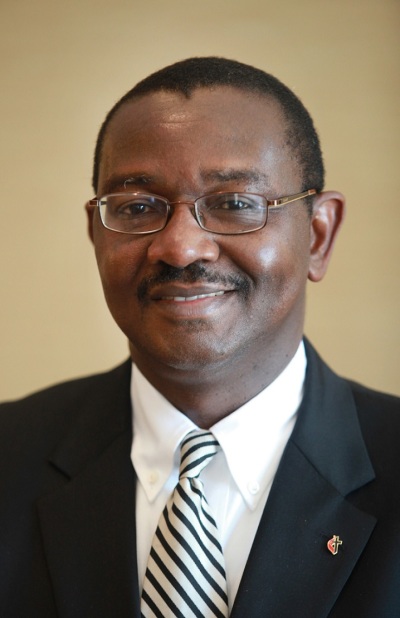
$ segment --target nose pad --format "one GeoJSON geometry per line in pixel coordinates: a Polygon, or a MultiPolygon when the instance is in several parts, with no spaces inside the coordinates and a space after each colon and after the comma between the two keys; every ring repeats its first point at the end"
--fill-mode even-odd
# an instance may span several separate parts
{"type": "Polygon", "coordinates": [[[168,264],[177,268],[183,268],[194,262],[201,261],[216,261],[219,256],[219,247],[213,234],[203,230],[195,219],[194,212],[188,204],[181,203],[174,206],[172,213],[166,227],[162,230],[153,234],[148,249],[148,258],[151,263],[163,262],[168,264]]]}

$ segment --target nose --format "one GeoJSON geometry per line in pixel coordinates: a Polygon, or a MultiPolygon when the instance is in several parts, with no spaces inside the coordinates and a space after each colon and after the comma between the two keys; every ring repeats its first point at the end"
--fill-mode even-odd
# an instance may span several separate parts
{"type": "Polygon", "coordinates": [[[172,214],[166,226],[163,230],[152,235],[150,244],[148,248],[148,259],[152,264],[163,262],[168,264],[177,268],[183,268],[197,261],[209,261],[213,262],[217,260],[219,256],[219,247],[212,233],[202,230],[194,217],[188,204],[184,203],[174,205],[172,214]]]}

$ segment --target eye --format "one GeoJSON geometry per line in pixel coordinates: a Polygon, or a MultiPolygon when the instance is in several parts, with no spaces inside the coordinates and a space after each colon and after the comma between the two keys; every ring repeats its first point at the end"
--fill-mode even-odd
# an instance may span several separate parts
{"type": "Polygon", "coordinates": [[[241,211],[252,210],[257,209],[259,205],[256,199],[250,195],[236,194],[223,194],[225,195],[213,196],[212,201],[211,209],[215,210],[236,212],[241,211]]]}
{"type": "Polygon", "coordinates": [[[135,217],[146,214],[150,214],[159,210],[156,206],[151,200],[146,200],[142,198],[138,199],[135,199],[123,202],[116,206],[114,210],[114,215],[120,217],[135,217]]]}
{"type": "Polygon", "coordinates": [[[248,208],[252,208],[254,205],[245,200],[241,198],[238,198],[234,199],[227,199],[216,207],[220,208],[218,209],[229,210],[243,210],[248,208]]]}
{"type": "Polygon", "coordinates": [[[167,203],[159,198],[155,196],[143,194],[110,194],[103,199],[100,203],[101,208],[106,209],[107,215],[115,220],[123,220],[136,221],[161,216],[165,216],[167,208],[167,203]]]}

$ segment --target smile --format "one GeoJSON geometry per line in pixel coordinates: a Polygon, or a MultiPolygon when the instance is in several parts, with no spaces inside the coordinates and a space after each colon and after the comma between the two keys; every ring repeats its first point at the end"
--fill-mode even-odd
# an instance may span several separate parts
{"type": "Polygon", "coordinates": [[[225,291],[220,291],[216,292],[191,296],[183,297],[185,296],[165,296],[161,297],[161,300],[172,300],[178,302],[186,302],[209,298],[217,296],[221,296],[225,294],[225,291]]]}

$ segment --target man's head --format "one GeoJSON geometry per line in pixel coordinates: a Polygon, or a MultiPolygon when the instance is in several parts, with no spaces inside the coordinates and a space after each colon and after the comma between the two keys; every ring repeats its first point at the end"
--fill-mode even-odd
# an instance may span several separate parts
{"type": "MultiPolygon", "coordinates": [[[[240,398],[247,400],[278,375],[293,355],[302,336],[307,278],[316,281],[323,277],[343,212],[343,198],[338,192],[318,193],[312,200],[312,213],[301,200],[270,210],[266,227],[243,234],[220,234],[202,229],[194,215],[194,203],[201,196],[213,194],[256,194],[271,200],[322,187],[322,162],[317,138],[311,120],[300,103],[298,116],[305,119],[296,133],[294,120],[288,120],[289,101],[284,105],[277,95],[268,95],[258,86],[244,88],[232,83],[206,84],[206,72],[195,66],[226,66],[226,75],[218,69],[213,72],[229,83],[229,66],[239,69],[244,65],[213,59],[186,61],[197,80],[187,78],[185,87],[173,87],[173,68],[167,69],[170,87],[160,86],[160,73],[139,84],[136,90],[115,107],[102,130],[101,149],[95,180],[97,196],[132,193],[140,193],[139,209],[134,205],[134,214],[148,215],[151,196],[160,196],[171,203],[165,228],[152,233],[136,234],[113,231],[103,226],[98,208],[88,204],[89,232],[95,246],[97,260],[107,302],[114,319],[128,338],[133,359],[150,381],[172,401],[183,384],[193,393],[200,388],[217,393],[225,399],[226,410],[234,408],[240,398]],[[313,144],[317,155],[313,168],[313,144]],[[165,389],[172,384],[174,388],[166,394],[165,389]]],[[[278,81],[268,77],[276,91],[283,90],[288,101],[294,98],[278,81]]],[[[118,215],[122,218],[133,216],[131,200],[118,215]]],[[[245,197],[235,208],[247,208],[245,197]]],[[[176,405],[182,409],[191,404],[180,401],[176,405]]],[[[182,74],[184,63],[176,69],[182,74]]],[[[245,73],[258,71],[244,68],[245,73]]]]}
{"type": "Polygon", "coordinates": [[[94,190],[97,194],[98,177],[104,139],[109,123],[121,106],[137,97],[160,91],[180,93],[189,98],[197,88],[211,89],[222,86],[230,86],[244,92],[263,95],[268,98],[272,98],[278,102],[285,116],[286,122],[286,139],[303,172],[303,188],[313,187],[320,192],[324,186],[324,168],[319,139],[310,115],[298,97],[286,86],[275,77],[255,67],[235,61],[217,57],[200,57],[185,60],[166,67],[152,74],[140,82],[124,95],[113,107],[107,115],[99,133],[95,150],[92,182],[94,190]]]}

